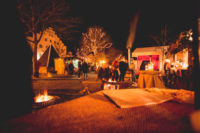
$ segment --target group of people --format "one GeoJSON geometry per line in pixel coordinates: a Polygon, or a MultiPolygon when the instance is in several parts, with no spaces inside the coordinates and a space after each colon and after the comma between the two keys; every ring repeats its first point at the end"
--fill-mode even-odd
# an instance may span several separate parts
{"type": "MultiPolygon", "coordinates": [[[[78,62],[78,69],[77,74],[78,72],[78,78],[80,78],[83,73],[83,76],[84,80],[87,79],[88,75],[89,74],[87,74],[89,70],[89,66],[84,60],[83,62],[79,61],[78,62]]],[[[65,66],[65,71],[67,71],[69,75],[73,75],[75,72],[74,68],[75,68],[72,62],[71,61],[68,65],[68,62],[65,66]]]]}
{"type": "MultiPolygon", "coordinates": [[[[126,72],[132,68],[129,69],[128,65],[128,61],[127,60],[123,61],[114,60],[111,65],[112,66],[99,66],[97,70],[97,74],[98,76],[97,78],[103,81],[108,81],[110,78],[113,81],[124,81],[125,79],[126,72]]],[[[84,80],[88,79],[89,66],[87,62],[83,61],[78,61],[78,68],[77,75],[79,80],[82,76],[83,74],[83,78],[84,80]]],[[[67,70],[70,75],[74,74],[74,67],[72,62],[67,66],[68,70],[67,70]]],[[[135,76],[134,71],[133,69],[132,76],[132,81],[136,82],[135,81],[135,76]]],[[[91,69],[92,71],[92,68],[91,69]]]]}
{"type": "Polygon", "coordinates": [[[179,68],[175,68],[175,66],[168,62],[165,62],[164,67],[165,76],[164,77],[164,82],[167,87],[171,88],[175,88],[179,89],[177,88],[188,89],[192,89],[192,83],[190,79],[192,79],[192,66],[190,66],[186,69],[185,70],[178,67],[179,68]]]}
{"type": "Polygon", "coordinates": [[[98,79],[102,80],[107,81],[110,79],[112,79],[112,81],[124,81],[125,76],[126,72],[128,69],[128,65],[127,61],[122,61],[118,62],[118,60],[115,60],[109,68],[109,66],[105,67],[99,67],[98,72],[98,79]]]}

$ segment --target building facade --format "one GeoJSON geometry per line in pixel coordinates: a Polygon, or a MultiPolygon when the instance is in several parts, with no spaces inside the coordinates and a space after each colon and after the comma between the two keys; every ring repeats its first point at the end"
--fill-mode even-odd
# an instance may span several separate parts
{"type": "MultiPolygon", "coordinates": [[[[41,39],[38,44],[37,51],[37,59],[39,60],[42,55],[43,55],[47,48],[51,45],[53,46],[60,57],[64,57],[67,53],[67,46],[64,45],[64,44],[57,35],[53,29],[53,28],[50,27],[48,28],[44,31],[41,39]]],[[[33,43],[30,43],[30,44],[32,48],[32,50],[34,50],[34,46],[33,43]]],[[[33,40],[33,37],[28,37],[28,39],[33,40]]],[[[38,33],[37,36],[38,39],[41,33],[38,33]]]]}

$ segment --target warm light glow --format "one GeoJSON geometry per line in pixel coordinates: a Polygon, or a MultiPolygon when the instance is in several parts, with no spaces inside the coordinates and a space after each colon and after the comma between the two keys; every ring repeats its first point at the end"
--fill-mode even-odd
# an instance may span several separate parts
{"type": "Polygon", "coordinates": [[[108,82],[112,82],[111,78],[110,80],[109,78],[108,82]]]}
{"type": "Polygon", "coordinates": [[[153,64],[150,64],[148,67],[149,70],[153,70],[153,64]]]}
{"type": "Polygon", "coordinates": [[[104,84],[104,89],[114,90],[119,89],[119,84],[115,84],[117,81],[114,80],[114,82],[111,78],[107,81],[108,82],[104,84]]]}
{"type": "Polygon", "coordinates": [[[191,37],[188,38],[190,39],[188,40],[193,41],[193,38],[191,37]]]}
{"type": "Polygon", "coordinates": [[[54,98],[52,97],[54,96],[49,96],[47,90],[44,90],[44,91],[43,95],[40,94],[34,98],[35,103],[43,102],[48,101],[54,98]]]}
{"type": "Polygon", "coordinates": [[[151,63],[145,66],[145,70],[151,70],[149,71],[153,70],[154,65],[151,61],[151,63]]]}
{"type": "Polygon", "coordinates": [[[114,81],[111,79],[109,79],[108,82],[116,82],[114,79],[114,81]]]}
{"type": "Polygon", "coordinates": [[[183,69],[187,69],[188,68],[188,64],[183,64],[182,67],[183,69]]]}
{"type": "Polygon", "coordinates": [[[106,60],[101,60],[100,63],[101,64],[107,63],[104,61],[106,60]]]}
{"type": "Polygon", "coordinates": [[[169,59],[165,59],[165,63],[166,62],[170,63],[171,61],[169,59]]]}
{"type": "Polygon", "coordinates": [[[39,60],[41,56],[42,55],[38,53],[37,56],[37,60],[39,60]]]}

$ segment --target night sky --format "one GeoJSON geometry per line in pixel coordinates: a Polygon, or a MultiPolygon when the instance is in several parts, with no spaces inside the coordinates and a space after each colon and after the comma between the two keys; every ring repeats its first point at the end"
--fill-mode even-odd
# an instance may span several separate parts
{"type": "Polygon", "coordinates": [[[99,1],[91,0],[71,0],[72,4],[71,8],[74,15],[80,17],[83,21],[83,27],[82,31],[86,30],[90,26],[97,25],[102,26],[107,33],[111,36],[113,42],[113,46],[119,49],[126,50],[126,43],[129,33],[129,27],[130,21],[134,15],[136,11],[140,12],[135,41],[133,44],[133,48],[153,45],[155,42],[148,36],[153,35],[157,35],[160,33],[161,27],[167,24],[168,30],[170,36],[175,36],[182,31],[191,27],[191,23],[194,18],[194,12],[196,8],[194,6],[193,1],[187,1],[189,2],[174,0],[170,1],[170,0],[127,0],[103,0],[99,1]]]}

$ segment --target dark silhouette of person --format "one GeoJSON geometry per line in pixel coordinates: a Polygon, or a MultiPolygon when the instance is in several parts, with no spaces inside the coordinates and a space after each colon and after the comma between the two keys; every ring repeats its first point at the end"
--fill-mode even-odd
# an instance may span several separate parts
{"type": "Polygon", "coordinates": [[[67,61],[65,64],[65,72],[68,73],[69,73],[69,65],[67,61]]]}
{"type": "Polygon", "coordinates": [[[124,81],[124,76],[125,78],[126,71],[128,67],[128,64],[124,61],[120,61],[119,64],[120,76],[119,81],[124,81]]]}
{"type": "Polygon", "coordinates": [[[82,65],[82,69],[84,76],[84,80],[86,80],[88,76],[87,74],[88,72],[88,64],[84,61],[82,65]]]}
{"type": "Polygon", "coordinates": [[[119,64],[118,59],[116,59],[112,62],[111,75],[113,81],[115,81],[113,80],[118,81],[119,77],[118,68],[119,68],[119,64]]]}
{"type": "Polygon", "coordinates": [[[105,69],[105,77],[104,77],[106,81],[108,81],[110,77],[110,69],[111,68],[107,67],[105,69]]]}
{"type": "Polygon", "coordinates": [[[80,60],[78,63],[78,78],[80,78],[82,70],[82,64],[80,60]]]}
{"type": "Polygon", "coordinates": [[[74,71],[74,66],[72,62],[71,61],[68,67],[69,69],[69,74],[72,75],[74,71]]]}
{"type": "Polygon", "coordinates": [[[140,70],[145,70],[145,66],[150,63],[148,62],[150,61],[142,61],[142,62],[140,66],[140,70]]]}
{"type": "Polygon", "coordinates": [[[0,120],[2,121],[7,120],[24,115],[32,111],[32,105],[34,101],[34,94],[32,88],[32,77],[31,79],[32,73],[32,51],[29,45],[26,41],[24,34],[24,26],[21,22],[18,14],[17,5],[16,1],[11,1],[7,2],[4,2],[5,10],[1,16],[1,41],[5,43],[1,45],[1,49],[7,52],[0,52],[5,56],[1,55],[2,59],[1,71],[3,71],[1,74],[3,82],[1,82],[1,90],[0,103],[1,107],[0,120]]]}
{"type": "Polygon", "coordinates": [[[114,66],[112,68],[112,73],[111,71],[112,75],[112,81],[118,81],[119,75],[117,68],[118,70],[118,68],[114,66]]]}
{"type": "Polygon", "coordinates": [[[98,69],[98,79],[102,80],[103,76],[103,68],[100,66],[98,69]]]}

